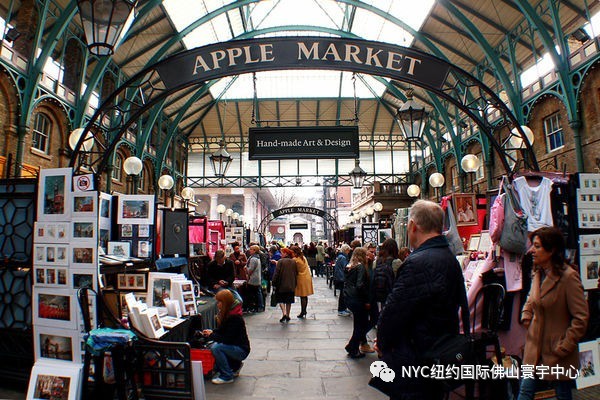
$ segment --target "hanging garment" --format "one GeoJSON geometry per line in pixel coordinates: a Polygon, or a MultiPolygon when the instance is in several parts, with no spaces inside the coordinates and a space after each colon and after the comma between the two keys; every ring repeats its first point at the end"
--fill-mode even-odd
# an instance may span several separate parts
{"type": "Polygon", "coordinates": [[[539,185],[535,187],[530,186],[525,177],[518,177],[512,182],[519,195],[521,206],[527,216],[528,231],[532,232],[544,226],[553,226],[552,212],[551,208],[550,195],[552,188],[552,181],[544,176],[539,185]]]}

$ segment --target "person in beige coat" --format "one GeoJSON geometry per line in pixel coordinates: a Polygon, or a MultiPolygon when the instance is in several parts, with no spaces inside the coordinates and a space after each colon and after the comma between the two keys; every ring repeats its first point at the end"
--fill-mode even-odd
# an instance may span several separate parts
{"type": "Polygon", "coordinates": [[[536,366],[536,378],[522,378],[518,400],[529,400],[534,398],[538,378],[552,382],[558,400],[572,400],[571,390],[574,377],[579,368],[578,344],[586,331],[589,315],[588,308],[579,274],[564,262],[565,243],[561,231],[553,227],[543,227],[532,233],[531,238],[533,244],[530,250],[533,257],[534,275],[529,295],[522,313],[522,322],[528,328],[522,365],[536,366]],[[540,377],[539,372],[542,365],[548,367],[548,375],[540,377]],[[557,373],[558,370],[565,373],[557,373]]]}
{"type": "Polygon", "coordinates": [[[312,279],[312,275],[306,259],[303,255],[301,248],[298,246],[291,246],[290,248],[294,253],[294,260],[296,261],[298,272],[295,293],[296,296],[300,297],[301,301],[301,313],[296,317],[301,318],[305,318],[307,311],[308,297],[314,293],[312,279]]]}

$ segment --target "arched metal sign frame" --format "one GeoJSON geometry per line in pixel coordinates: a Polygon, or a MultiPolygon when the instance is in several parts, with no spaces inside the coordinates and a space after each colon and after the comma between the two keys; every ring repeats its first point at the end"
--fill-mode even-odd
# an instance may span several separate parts
{"type": "Polygon", "coordinates": [[[477,124],[496,152],[505,171],[511,173],[508,159],[517,162],[496,139],[493,133],[499,124],[492,122],[491,114],[501,115],[494,121],[502,121],[511,131],[513,127],[525,145],[521,152],[528,169],[539,170],[532,147],[513,113],[495,93],[474,76],[442,59],[418,50],[390,44],[356,39],[313,37],[279,37],[232,41],[208,45],[171,56],[139,72],[113,92],[102,104],[89,121],[69,163],[77,171],[90,168],[98,174],[104,172],[119,141],[129,127],[150,109],[179,91],[194,86],[205,88],[211,80],[252,72],[297,69],[321,69],[350,71],[384,77],[418,86],[455,105],[477,124]],[[92,152],[86,153],[87,157],[79,157],[87,132],[92,132],[98,144],[92,152]]]}
{"type": "Polygon", "coordinates": [[[336,219],[328,213],[322,210],[312,207],[294,206],[292,207],[287,207],[272,211],[264,217],[257,228],[257,231],[265,235],[268,225],[275,219],[283,215],[300,214],[308,214],[320,216],[326,220],[333,232],[339,231],[339,226],[336,219]]]}

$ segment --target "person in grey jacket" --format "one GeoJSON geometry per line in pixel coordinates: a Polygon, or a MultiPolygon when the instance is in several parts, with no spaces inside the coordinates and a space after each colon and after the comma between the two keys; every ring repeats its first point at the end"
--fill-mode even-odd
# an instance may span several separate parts
{"type": "Polygon", "coordinates": [[[334,266],[334,281],[335,289],[340,291],[338,303],[338,316],[349,316],[350,314],[347,310],[347,308],[344,297],[344,290],[345,270],[347,265],[349,261],[348,256],[351,250],[350,246],[344,243],[341,247],[334,266]]]}
{"type": "Polygon", "coordinates": [[[291,304],[294,303],[295,297],[295,291],[297,280],[297,266],[296,262],[293,258],[294,254],[293,251],[288,248],[281,248],[282,257],[277,263],[272,282],[273,286],[274,286],[276,299],[281,308],[283,316],[280,320],[281,324],[290,320],[289,316],[291,309],[291,304]]]}
{"type": "Polygon", "coordinates": [[[251,307],[257,307],[256,309],[252,308],[249,310],[254,311],[264,311],[264,302],[261,285],[262,283],[261,269],[260,252],[260,247],[257,245],[252,245],[249,249],[250,257],[247,262],[248,276],[248,280],[247,284],[248,288],[248,293],[251,307]]]}

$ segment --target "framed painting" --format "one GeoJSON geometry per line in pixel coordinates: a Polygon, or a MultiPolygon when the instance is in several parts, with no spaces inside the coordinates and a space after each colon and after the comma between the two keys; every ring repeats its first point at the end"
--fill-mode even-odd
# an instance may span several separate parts
{"type": "Polygon", "coordinates": [[[154,201],[155,199],[153,195],[121,195],[118,197],[117,218],[117,223],[120,224],[147,225],[152,225],[154,222],[154,201]]]}
{"type": "Polygon", "coordinates": [[[118,274],[117,279],[117,288],[120,290],[124,289],[139,290],[146,290],[146,276],[143,272],[139,274],[118,274]]]}
{"type": "Polygon", "coordinates": [[[97,268],[97,247],[93,245],[72,245],[70,249],[71,253],[71,266],[80,268],[84,267],[88,267],[97,268]]]}
{"type": "Polygon", "coordinates": [[[600,254],[595,255],[580,255],[580,275],[583,287],[587,290],[593,289],[597,289],[598,285],[600,260],[600,254]]]}
{"type": "Polygon", "coordinates": [[[492,249],[492,242],[489,230],[482,230],[478,250],[481,252],[490,252],[492,249]]]}
{"type": "Polygon", "coordinates": [[[478,251],[478,249],[480,245],[481,238],[481,234],[474,234],[470,236],[470,237],[467,249],[467,251],[478,251]]]}
{"type": "Polygon", "coordinates": [[[39,173],[38,193],[37,214],[38,221],[67,221],[71,215],[71,200],[72,168],[57,168],[53,169],[41,169],[39,173]]]}
{"type": "Polygon", "coordinates": [[[124,257],[130,257],[131,255],[131,243],[129,242],[108,242],[108,249],[107,254],[112,255],[114,255],[124,257]]]}
{"type": "Polygon", "coordinates": [[[53,399],[70,400],[75,400],[79,398],[82,372],[82,364],[72,363],[67,364],[61,361],[44,359],[36,362],[31,372],[26,399],[31,400],[53,399]]]}
{"type": "Polygon", "coordinates": [[[53,359],[74,362],[80,362],[81,358],[81,348],[79,345],[79,333],[75,330],[71,330],[59,329],[42,326],[34,326],[34,341],[35,361],[41,358],[48,359],[53,359]]]}
{"type": "Polygon", "coordinates": [[[584,255],[587,254],[595,254],[600,253],[600,234],[593,234],[589,235],[579,235],[580,254],[584,255]]]}
{"type": "Polygon", "coordinates": [[[35,286],[42,287],[62,287],[66,288],[69,287],[69,272],[68,267],[64,266],[48,267],[50,266],[34,266],[34,282],[35,286]]]}
{"type": "Polygon", "coordinates": [[[79,220],[72,221],[71,227],[71,237],[74,242],[84,241],[95,242],[97,239],[97,224],[95,220],[89,219],[79,220]]]}
{"type": "Polygon", "coordinates": [[[472,225],[477,225],[477,211],[476,198],[474,194],[453,194],[453,200],[454,204],[453,205],[457,226],[472,225]]]}
{"type": "Polygon", "coordinates": [[[39,244],[34,246],[34,265],[68,265],[68,245],[39,244]]]}
{"type": "Polygon", "coordinates": [[[69,289],[55,288],[43,288],[34,286],[33,291],[33,316],[34,324],[36,325],[67,329],[76,329],[76,304],[74,292],[69,289]]]}
{"type": "Polygon", "coordinates": [[[175,274],[166,273],[152,272],[148,274],[148,280],[147,303],[149,307],[165,307],[163,300],[171,298],[171,278],[175,277],[175,274]]]}
{"type": "Polygon", "coordinates": [[[69,243],[69,222],[35,222],[34,235],[34,243],[69,243]]]}
{"type": "Polygon", "coordinates": [[[392,229],[390,228],[386,228],[388,229],[379,229],[378,232],[378,245],[381,246],[386,239],[392,238],[392,229]]]}
{"type": "Polygon", "coordinates": [[[100,221],[106,221],[109,225],[111,221],[112,200],[113,196],[109,194],[101,192],[99,196],[99,215],[100,221]]]}
{"type": "Polygon", "coordinates": [[[577,389],[579,389],[600,384],[600,372],[598,369],[600,365],[599,349],[598,340],[579,343],[579,354],[580,366],[578,378],[576,380],[577,389]]]}
{"type": "Polygon", "coordinates": [[[98,193],[94,191],[90,192],[77,192],[72,194],[72,217],[96,217],[98,210],[97,205],[98,197],[98,193]]]}
{"type": "Polygon", "coordinates": [[[73,267],[69,269],[71,276],[72,289],[77,290],[83,287],[87,287],[91,288],[97,292],[97,273],[95,270],[91,270],[87,268],[75,268],[73,267]]]}

